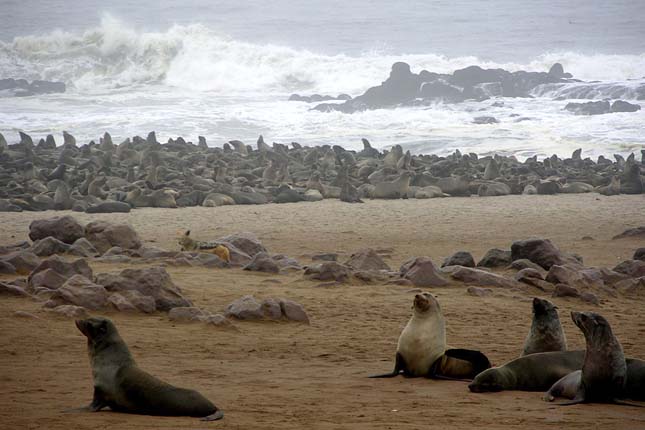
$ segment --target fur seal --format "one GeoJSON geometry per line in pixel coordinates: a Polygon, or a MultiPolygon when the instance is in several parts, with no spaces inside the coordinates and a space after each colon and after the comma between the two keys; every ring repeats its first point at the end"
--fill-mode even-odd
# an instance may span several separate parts
{"type": "Polygon", "coordinates": [[[125,343],[120,336],[114,324],[107,318],[93,317],[76,321],[76,327],[88,338],[88,353],[92,369],[94,384],[94,393],[92,403],[82,410],[95,412],[107,406],[114,411],[147,415],[168,416],[185,416],[200,417],[207,422],[223,418],[223,412],[197,391],[175,387],[160,380],[138,368],[125,343]]]}
{"type": "Polygon", "coordinates": [[[567,347],[567,341],[560,322],[556,306],[547,300],[535,297],[533,300],[533,318],[531,328],[526,338],[523,351],[522,356],[539,352],[560,351],[566,351],[567,347]]]}
{"type": "Polygon", "coordinates": [[[455,379],[472,378],[482,371],[490,367],[490,363],[482,352],[463,349],[446,349],[446,342],[445,321],[439,303],[431,293],[416,294],[413,304],[413,314],[399,337],[395,359],[395,367],[391,373],[370,376],[370,378],[382,378],[395,377],[402,373],[405,377],[424,377],[442,379],[455,379]]]}
{"type": "Polygon", "coordinates": [[[372,198],[379,199],[397,199],[406,196],[408,191],[410,182],[412,178],[413,173],[405,171],[397,179],[391,182],[387,181],[376,183],[372,197],[372,198]]]}
{"type": "Polygon", "coordinates": [[[511,361],[499,367],[488,369],[477,375],[469,386],[471,392],[494,392],[508,390],[533,391],[546,391],[559,379],[581,368],[584,360],[585,351],[558,351],[529,354],[511,361]]]}
{"type": "Polygon", "coordinates": [[[551,401],[556,395],[573,399],[569,402],[557,404],[559,405],[570,405],[582,403],[624,403],[617,400],[625,396],[626,382],[628,378],[626,362],[622,346],[613,333],[607,320],[600,315],[592,312],[571,312],[572,319],[585,336],[586,348],[584,362],[581,370],[571,373],[557,381],[549,390],[544,399],[551,401]]]}

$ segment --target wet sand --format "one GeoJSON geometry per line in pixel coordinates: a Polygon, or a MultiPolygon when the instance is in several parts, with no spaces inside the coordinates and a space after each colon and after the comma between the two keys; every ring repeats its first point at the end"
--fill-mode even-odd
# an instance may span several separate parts
{"type": "MultiPolygon", "coordinates": [[[[584,405],[557,407],[541,401],[541,393],[508,392],[489,394],[469,393],[467,383],[399,378],[375,381],[364,376],[391,370],[398,335],[409,317],[413,292],[406,286],[352,284],[332,287],[318,287],[319,282],[305,281],[301,274],[269,275],[226,269],[167,267],[173,279],[198,306],[217,313],[241,295],[288,298],[305,305],[312,325],[281,322],[235,322],[238,331],[195,324],[171,323],[163,313],[150,316],[109,313],[142,368],[176,385],[198,389],[225,411],[225,420],[207,424],[192,418],[147,417],[109,412],[68,414],[61,411],[91,402],[92,382],[84,338],[69,319],[55,317],[41,310],[41,304],[27,299],[0,297],[0,420],[3,428],[99,429],[104,428],[346,429],[489,428],[645,428],[645,410],[614,405],[584,405]],[[32,313],[40,319],[19,318],[12,315],[17,309],[32,313]]],[[[636,248],[645,245],[641,239],[610,240],[625,229],[645,225],[645,196],[572,195],[384,201],[370,201],[360,206],[331,201],[297,204],[175,209],[140,209],[127,214],[72,214],[82,223],[98,219],[132,223],[146,244],[177,250],[176,235],[188,228],[199,239],[213,239],[238,231],[255,232],[271,253],[284,253],[307,264],[315,252],[338,252],[342,262],[354,251],[365,247],[382,248],[392,256],[385,261],[395,270],[407,257],[428,255],[439,265],[445,257],[458,250],[471,251],[477,261],[490,247],[509,248],[512,241],[532,237],[548,237],[563,250],[583,255],[586,265],[611,267],[632,255],[636,248]]],[[[518,356],[531,322],[531,295],[495,288],[493,297],[470,297],[461,283],[434,289],[447,319],[448,344],[483,350],[496,365],[518,356]]],[[[555,299],[571,349],[584,347],[583,336],[568,317],[570,310],[593,310],[606,315],[628,356],[645,358],[644,299],[602,296],[598,307],[573,299],[555,299]]],[[[30,221],[63,213],[0,213],[0,245],[26,240],[30,221]]],[[[95,273],[120,270],[130,265],[91,263],[95,273]]]]}

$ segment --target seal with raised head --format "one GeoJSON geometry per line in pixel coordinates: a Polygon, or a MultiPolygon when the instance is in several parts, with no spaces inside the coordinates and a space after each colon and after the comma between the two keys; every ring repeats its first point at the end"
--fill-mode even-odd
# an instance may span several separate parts
{"type": "Polygon", "coordinates": [[[183,416],[202,417],[202,420],[211,421],[223,418],[223,412],[197,391],[175,387],[160,380],[138,368],[126,344],[120,336],[114,324],[108,318],[94,317],[76,321],[76,326],[87,338],[89,355],[94,381],[94,395],[90,405],[80,409],[95,412],[105,407],[110,407],[113,411],[146,415],[169,416],[183,416]]]}
{"type": "Polygon", "coordinates": [[[618,399],[625,397],[625,392],[627,377],[627,365],[622,346],[613,333],[607,320],[599,314],[591,312],[571,312],[572,319],[585,336],[586,344],[585,358],[581,371],[572,373],[557,381],[549,390],[545,398],[550,401],[556,396],[568,397],[573,399],[569,402],[557,404],[559,405],[570,405],[582,403],[622,403],[618,399]]]}
{"type": "Polygon", "coordinates": [[[542,299],[535,297],[533,300],[533,318],[531,328],[526,338],[523,351],[522,356],[539,352],[562,351],[566,351],[567,347],[567,341],[560,322],[556,306],[548,300],[542,299]]]}
{"type": "Polygon", "coordinates": [[[407,377],[423,377],[445,379],[455,379],[472,378],[477,374],[490,367],[490,362],[482,352],[463,349],[446,349],[446,342],[445,321],[439,303],[431,293],[416,294],[413,304],[413,314],[399,337],[395,359],[395,366],[392,372],[384,374],[369,376],[373,378],[381,378],[394,377],[402,374],[407,377]]]}

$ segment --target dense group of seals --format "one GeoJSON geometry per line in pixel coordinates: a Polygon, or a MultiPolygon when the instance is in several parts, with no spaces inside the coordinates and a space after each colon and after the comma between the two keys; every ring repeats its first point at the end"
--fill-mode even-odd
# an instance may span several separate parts
{"type": "Polygon", "coordinates": [[[94,317],[76,321],[76,326],[87,338],[88,351],[94,382],[94,393],[92,403],[82,410],[95,412],[107,407],[114,411],[147,415],[200,417],[207,422],[223,418],[223,412],[197,391],[175,387],[160,380],[138,368],[126,345],[112,322],[107,318],[94,317]]]}
{"type": "Polygon", "coordinates": [[[463,154],[458,150],[449,156],[415,155],[396,144],[388,150],[375,149],[363,138],[363,150],[347,150],[340,146],[304,147],[293,141],[290,146],[275,142],[271,147],[260,137],[255,148],[238,141],[230,141],[221,147],[209,147],[202,136],[196,145],[179,137],[161,145],[153,131],[145,138],[136,136],[116,146],[107,132],[98,141],[79,146],[73,135],[64,132],[64,144],[58,147],[53,136],[49,135],[35,143],[31,136],[21,132],[19,142],[10,145],[0,134],[0,211],[74,210],[93,213],[110,212],[126,212],[134,208],[147,207],[170,208],[196,206],[212,207],[220,205],[311,202],[332,198],[351,203],[360,203],[366,199],[429,198],[478,195],[482,197],[515,194],[543,194],[596,192],[607,195],[644,193],[645,149],[639,161],[633,153],[627,159],[615,154],[615,162],[601,156],[597,160],[583,159],[580,149],[564,160],[554,155],[539,161],[536,155],[521,162],[513,156],[479,156],[475,153],[463,154]]]}

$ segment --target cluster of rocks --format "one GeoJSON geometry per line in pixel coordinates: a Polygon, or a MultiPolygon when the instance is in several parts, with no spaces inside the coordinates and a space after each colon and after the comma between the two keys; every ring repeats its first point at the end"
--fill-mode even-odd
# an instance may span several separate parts
{"type": "Polygon", "coordinates": [[[0,274],[11,275],[19,274],[28,275],[27,279],[19,279],[9,282],[0,282],[0,295],[8,295],[30,297],[44,302],[44,308],[59,314],[76,318],[86,316],[88,310],[153,313],[158,311],[169,313],[169,319],[176,321],[198,321],[217,326],[231,326],[227,318],[286,320],[310,322],[302,306],[287,299],[264,299],[257,307],[260,313],[253,307],[254,298],[247,296],[229,305],[224,316],[194,307],[192,303],[174,283],[164,267],[158,266],[123,270],[117,273],[100,273],[95,275],[85,258],[70,259],[71,256],[96,257],[95,261],[127,263],[138,257],[142,263],[156,262],[166,264],[217,267],[241,266],[245,269],[273,273],[301,268],[296,261],[283,255],[272,255],[252,233],[236,233],[211,242],[226,246],[231,252],[231,262],[225,262],[215,255],[208,253],[208,243],[204,243],[205,249],[192,252],[177,252],[143,246],[137,232],[128,224],[114,224],[102,221],[92,222],[83,227],[71,216],[32,221],[29,236],[33,243],[24,242],[14,245],[0,247],[0,274]],[[265,259],[276,265],[276,270],[264,263],[265,259]]]}
{"type": "Polygon", "coordinates": [[[24,79],[19,79],[8,78],[4,79],[0,79],[0,97],[5,96],[21,97],[45,94],[58,93],[63,93],[66,91],[66,87],[65,83],[40,80],[36,80],[29,82],[24,79]]]}
{"type": "Polygon", "coordinates": [[[0,211],[33,211],[57,209],[90,212],[129,212],[131,208],[150,207],[172,208],[191,206],[215,207],[220,205],[309,202],[330,198],[352,203],[368,198],[427,198],[478,195],[581,193],[593,191],[608,195],[624,193],[639,194],[643,192],[645,149],[638,161],[633,153],[626,159],[617,154],[613,160],[600,156],[596,161],[582,157],[580,148],[565,160],[554,155],[539,162],[536,155],[520,163],[514,156],[479,156],[473,153],[463,154],[459,151],[445,157],[433,155],[413,155],[397,144],[387,151],[378,151],[364,138],[362,151],[346,150],[339,146],[304,147],[294,142],[289,146],[278,143],[268,146],[260,135],[256,149],[239,141],[231,141],[220,148],[209,148],[201,136],[198,146],[179,138],[160,145],[153,131],[145,139],[136,136],[116,146],[107,132],[100,140],[79,147],[71,134],[64,132],[64,144],[58,147],[51,135],[35,144],[30,136],[20,132],[21,142],[9,146],[0,134],[0,211]]]}
{"type": "Polygon", "coordinates": [[[548,239],[528,239],[514,242],[509,250],[492,248],[476,264],[472,255],[464,250],[447,257],[439,269],[429,257],[414,257],[404,262],[398,271],[393,271],[373,249],[361,250],[351,256],[343,265],[330,258],[305,268],[305,277],[312,280],[326,281],[320,286],[328,286],[359,281],[406,285],[425,288],[446,286],[455,281],[470,286],[468,293],[477,296],[489,295],[493,291],[479,287],[497,287],[522,291],[532,287],[551,294],[555,297],[576,297],[591,303],[599,304],[598,293],[615,297],[619,291],[625,294],[642,294],[645,290],[645,249],[639,248],[635,253],[633,259],[622,262],[611,269],[607,268],[585,267],[580,256],[562,252],[548,239]],[[493,269],[503,271],[496,274],[493,269]]]}
{"type": "MultiPolygon", "coordinates": [[[[482,101],[494,97],[532,97],[533,92],[541,88],[582,82],[571,78],[571,74],[565,73],[561,64],[555,63],[548,72],[529,72],[523,71],[511,72],[501,69],[483,69],[477,65],[458,70],[451,74],[434,73],[423,70],[417,74],[413,73],[407,63],[399,62],[393,64],[389,77],[381,85],[369,88],[365,93],[342,103],[321,103],[312,109],[324,112],[337,111],[348,113],[372,109],[389,108],[400,106],[431,105],[438,102],[449,103],[459,103],[468,100],[482,101]]],[[[639,106],[620,101],[617,110],[623,112],[631,112],[633,108],[639,106]]],[[[645,87],[641,94],[645,100],[645,87]]]]}
{"type": "Polygon", "coordinates": [[[612,103],[606,99],[602,101],[599,101],[580,103],[571,102],[566,105],[565,109],[572,112],[577,115],[598,115],[611,113],[628,112],[635,112],[641,109],[641,105],[634,104],[621,100],[617,100],[612,103]]]}

